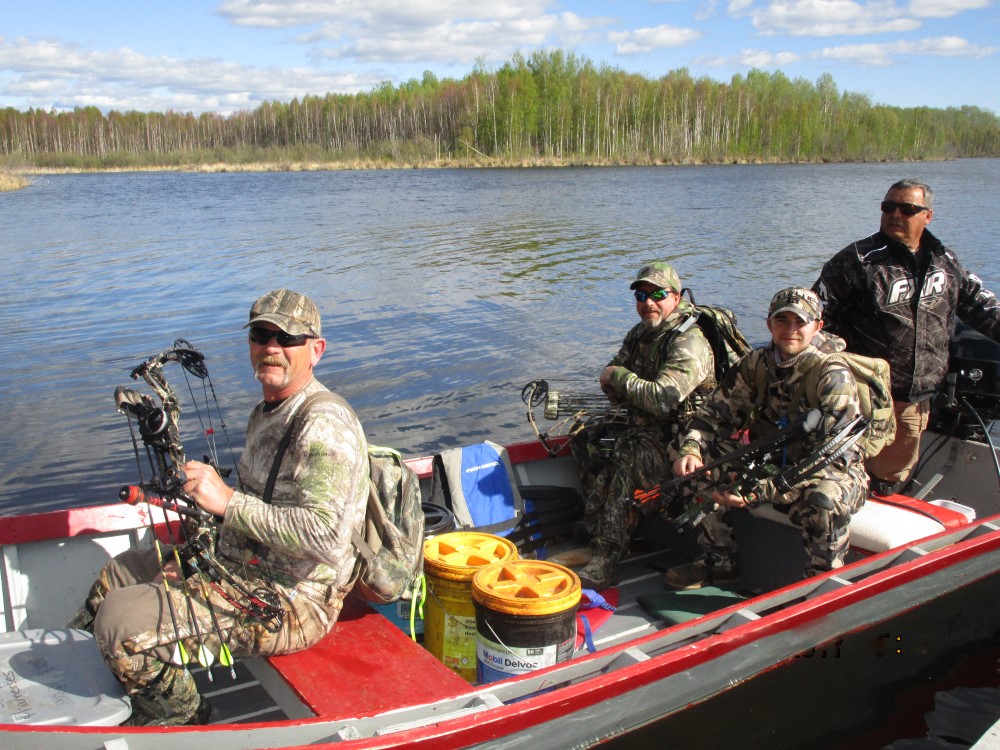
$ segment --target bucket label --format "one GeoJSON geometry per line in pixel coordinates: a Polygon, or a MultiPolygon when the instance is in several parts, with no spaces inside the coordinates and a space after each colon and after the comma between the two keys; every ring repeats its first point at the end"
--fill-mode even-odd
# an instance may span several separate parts
{"type": "Polygon", "coordinates": [[[489,640],[479,634],[476,641],[477,676],[480,684],[498,681],[553,665],[568,658],[565,654],[560,658],[560,652],[565,651],[567,644],[572,650],[573,640],[563,644],[555,644],[531,647],[504,646],[489,640]]]}
{"type": "Polygon", "coordinates": [[[441,660],[445,665],[454,670],[468,670],[474,668],[475,653],[476,621],[474,616],[470,617],[445,613],[444,617],[442,655],[441,660]]]}

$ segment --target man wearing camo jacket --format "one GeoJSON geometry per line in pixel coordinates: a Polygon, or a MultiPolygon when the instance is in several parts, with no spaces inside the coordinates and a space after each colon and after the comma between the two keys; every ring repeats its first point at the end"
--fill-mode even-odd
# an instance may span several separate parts
{"type": "Polygon", "coordinates": [[[688,413],[691,394],[706,395],[715,387],[714,360],[711,346],[697,325],[686,325],[694,312],[692,305],[681,297],[682,284],[674,268],[666,262],[655,262],[642,267],[631,284],[640,321],[627,333],[619,351],[600,374],[600,385],[612,403],[628,407],[628,424],[609,436],[602,425],[588,426],[570,442],[585,495],[585,518],[574,527],[577,536],[590,542],[591,560],[579,574],[584,587],[600,590],[617,583],[619,562],[626,554],[639,519],[632,507],[633,491],[656,484],[672,461],[671,445],[688,413]]]}
{"type": "MultiPolygon", "coordinates": [[[[768,346],[754,350],[729,371],[712,397],[700,406],[680,439],[679,456],[674,464],[674,473],[682,477],[696,472],[709,460],[722,457],[736,448],[732,436],[748,427],[753,439],[795,421],[816,402],[823,418],[816,430],[788,450],[787,463],[792,467],[861,413],[856,382],[847,365],[826,355],[845,349],[843,340],[822,333],[822,304],[815,293],[805,288],[788,288],[777,293],[770,303],[767,324],[773,340],[768,346]],[[797,397],[797,393],[809,370],[820,367],[815,400],[797,397]]],[[[785,507],[790,520],[800,528],[808,559],[803,573],[807,576],[842,566],[849,546],[848,521],[864,502],[868,492],[863,451],[855,446],[813,475],[804,479],[782,495],[768,479],[757,488],[754,497],[744,497],[728,489],[714,489],[711,498],[719,509],[708,514],[698,528],[702,556],[694,562],[670,569],[665,576],[666,583],[674,589],[695,589],[706,583],[730,583],[739,579],[737,544],[728,518],[729,508],[745,508],[758,501],[785,507]]]]}
{"type": "MultiPolygon", "coordinates": [[[[350,533],[362,527],[369,490],[369,470],[366,438],[357,417],[347,405],[325,401],[311,404],[299,420],[283,458],[269,503],[263,497],[278,444],[308,395],[327,390],[312,374],[325,349],[319,312],[310,298],[285,288],[263,295],[252,306],[248,325],[250,360],[264,396],[249,418],[245,448],[239,463],[237,488],[229,487],[212,466],[192,460],[184,464],[185,492],[218,520],[217,559],[251,591],[261,585],[273,588],[284,611],[281,627],[274,633],[205,584],[198,574],[185,568],[186,582],[172,560],[158,562],[155,550],[127,552],[111,561],[101,572],[79,614],[70,625],[92,629],[106,661],[125,686],[134,706],[130,725],[204,724],[210,711],[186,666],[177,663],[178,641],[192,657],[203,644],[213,655],[221,652],[220,634],[235,658],[288,653],[312,646],[333,628],[353,583],[356,557],[350,533]],[[177,622],[169,615],[168,597],[172,599],[177,622]]],[[[229,595],[239,601],[241,593],[222,582],[229,595]]]]}

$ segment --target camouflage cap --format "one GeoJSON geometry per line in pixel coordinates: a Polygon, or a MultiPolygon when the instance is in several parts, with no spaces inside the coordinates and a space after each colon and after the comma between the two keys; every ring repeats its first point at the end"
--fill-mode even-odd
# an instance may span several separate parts
{"type": "Polygon", "coordinates": [[[786,311],[792,311],[808,324],[822,318],[822,304],[818,296],[809,289],[792,287],[784,289],[775,294],[770,303],[768,314],[768,319],[781,312],[786,311]]]}
{"type": "Polygon", "coordinates": [[[665,262],[653,262],[643,267],[638,273],[634,282],[630,285],[630,289],[635,289],[640,283],[644,282],[679,293],[683,289],[678,275],[671,265],[665,262]]]}
{"type": "Polygon", "coordinates": [[[244,328],[262,322],[270,322],[291,335],[311,334],[318,337],[322,335],[320,314],[315,304],[306,296],[288,289],[280,289],[268,293],[260,297],[251,308],[248,322],[244,328]]]}

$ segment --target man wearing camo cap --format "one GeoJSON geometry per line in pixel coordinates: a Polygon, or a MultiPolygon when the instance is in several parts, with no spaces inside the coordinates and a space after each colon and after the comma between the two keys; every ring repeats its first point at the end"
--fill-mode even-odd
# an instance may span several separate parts
{"type": "MultiPolygon", "coordinates": [[[[770,302],[767,324],[772,340],[768,346],[754,350],[729,371],[715,393],[697,409],[682,437],[673,473],[683,477],[698,471],[708,460],[718,459],[737,448],[732,437],[747,428],[755,439],[797,420],[815,402],[823,417],[816,431],[788,449],[787,466],[794,466],[844,425],[861,414],[856,382],[846,363],[826,355],[844,350],[844,340],[822,333],[822,303],[810,289],[792,287],[778,292],[770,302]],[[814,367],[821,367],[816,384],[816,399],[800,398],[799,386],[814,367]]],[[[714,490],[711,499],[720,506],[716,512],[709,513],[698,527],[701,557],[692,563],[671,568],[665,575],[666,584],[676,589],[693,589],[706,583],[731,584],[739,579],[737,548],[727,509],[748,507],[756,501],[786,508],[789,520],[800,528],[807,556],[804,572],[807,576],[843,566],[849,543],[848,522],[867,497],[867,479],[862,448],[854,446],[814,475],[794,485],[788,493],[778,494],[770,480],[765,480],[750,499],[725,488],[714,490]]]]}
{"type": "Polygon", "coordinates": [[[715,386],[714,360],[711,346],[698,326],[681,327],[694,312],[692,305],[681,297],[682,284],[673,266],[663,261],[642,266],[631,285],[640,322],[628,332],[619,351],[600,374],[600,386],[614,404],[629,407],[626,426],[597,423],[587,427],[572,439],[571,444],[585,496],[585,518],[573,526],[576,538],[589,543],[592,558],[579,574],[584,587],[599,590],[617,583],[620,560],[626,555],[639,519],[631,506],[634,489],[657,485],[672,460],[671,444],[687,414],[689,397],[696,392],[707,395],[715,386]]]}
{"type": "Polygon", "coordinates": [[[288,653],[310,647],[331,630],[352,587],[356,553],[351,543],[351,529],[361,530],[369,492],[369,472],[366,437],[356,416],[344,400],[312,402],[300,416],[268,499],[265,490],[279,443],[307,396],[327,390],[312,374],[325,349],[319,312],[309,297],[284,288],[261,296],[250,309],[248,337],[250,360],[264,397],[251,414],[235,489],[227,485],[214,468],[197,460],[184,463],[185,492],[218,520],[217,558],[249,591],[265,585],[274,589],[285,612],[280,629],[274,633],[202,582],[197,572],[187,578],[190,599],[184,596],[177,567],[166,566],[171,587],[160,585],[162,572],[154,551],[125,553],[105,566],[72,626],[92,629],[108,664],[123,682],[132,700],[131,726],[204,723],[210,711],[186,666],[177,663],[178,640],[188,655],[199,654],[198,631],[211,654],[220,654],[219,631],[235,658],[288,653]],[[171,597],[178,625],[163,615],[169,610],[166,598],[171,597]],[[209,595],[214,615],[205,602],[209,595]]]}

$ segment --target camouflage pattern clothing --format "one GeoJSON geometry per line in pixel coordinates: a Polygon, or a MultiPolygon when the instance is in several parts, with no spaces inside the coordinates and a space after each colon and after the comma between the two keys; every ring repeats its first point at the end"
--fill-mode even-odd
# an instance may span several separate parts
{"type": "Polygon", "coordinates": [[[955,316],[993,340],[1000,342],[1000,301],[983,286],[980,279],[966,270],[952,252],[925,228],[920,240],[919,252],[914,253],[902,243],[880,232],[847,246],[825,264],[813,288],[825,305],[823,316],[826,331],[845,339],[848,351],[887,360],[891,368],[893,400],[914,403],[930,398],[947,373],[950,336],[955,316]]]}
{"type": "Polygon", "coordinates": [[[609,553],[618,560],[628,548],[639,517],[629,509],[634,489],[654,486],[661,481],[671,462],[671,444],[677,433],[678,423],[689,413],[688,400],[690,396],[703,398],[715,388],[713,353],[710,344],[696,325],[681,332],[677,330],[694,312],[690,303],[683,299],[659,327],[648,329],[641,322],[630,330],[609,366],[616,368],[610,379],[618,402],[629,406],[628,424],[591,424],[572,439],[571,448],[579,472],[585,500],[585,521],[594,550],[609,553]]]}
{"type": "MultiPolygon", "coordinates": [[[[356,553],[351,542],[351,530],[362,526],[369,490],[367,444],[361,425],[350,408],[331,402],[315,403],[301,421],[283,458],[270,504],[261,500],[276,450],[296,410],[309,394],[326,389],[313,378],[302,390],[275,406],[261,401],[249,419],[246,445],[239,464],[240,484],[229,502],[219,533],[216,556],[250,590],[267,584],[276,590],[286,615],[278,633],[268,632],[262,624],[238,610],[197,575],[163,586],[155,550],[127,552],[106,565],[92,588],[84,609],[71,626],[86,625],[88,613],[94,614],[93,631],[106,660],[133,698],[134,723],[186,723],[199,704],[191,675],[179,666],[177,644],[180,638],[190,660],[197,658],[199,635],[213,656],[219,653],[220,643],[206,597],[211,600],[222,635],[235,657],[289,653],[309,647],[331,631],[353,582],[356,553]],[[177,625],[166,600],[171,597],[177,625]]],[[[220,585],[239,602],[244,596],[224,582],[220,585]]]]}
{"type": "MultiPolygon", "coordinates": [[[[679,455],[697,455],[707,463],[736,449],[731,435],[748,427],[753,438],[761,437],[776,426],[790,424],[809,408],[807,399],[793,398],[806,373],[813,367],[823,367],[817,383],[818,407],[822,413],[822,425],[800,444],[788,448],[787,465],[792,466],[807,456],[839,427],[860,414],[856,383],[848,367],[820,352],[844,348],[842,341],[818,332],[811,345],[794,357],[777,363],[773,344],[753,351],[728,372],[719,389],[697,410],[680,442],[679,455]],[[767,369],[766,393],[758,393],[758,367],[767,369]],[[799,403],[790,409],[793,400],[799,403]]],[[[868,492],[862,452],[854,447],[812,476],[796,485],[786,494],[778,494],[769,480],[760,487],[761,501],[787,508],[789,518],[801,531],[808,558],[804,574],[809,575],[843,566],[849,543],[848,525],[851,515],[861,507],[868,492]]],[[[730,509],[721,506],[715,513],[709,513],[699,527],[699,538],[708,567],[731,568],[737,565],[737,545],[726,515],[730,509]]]]}

